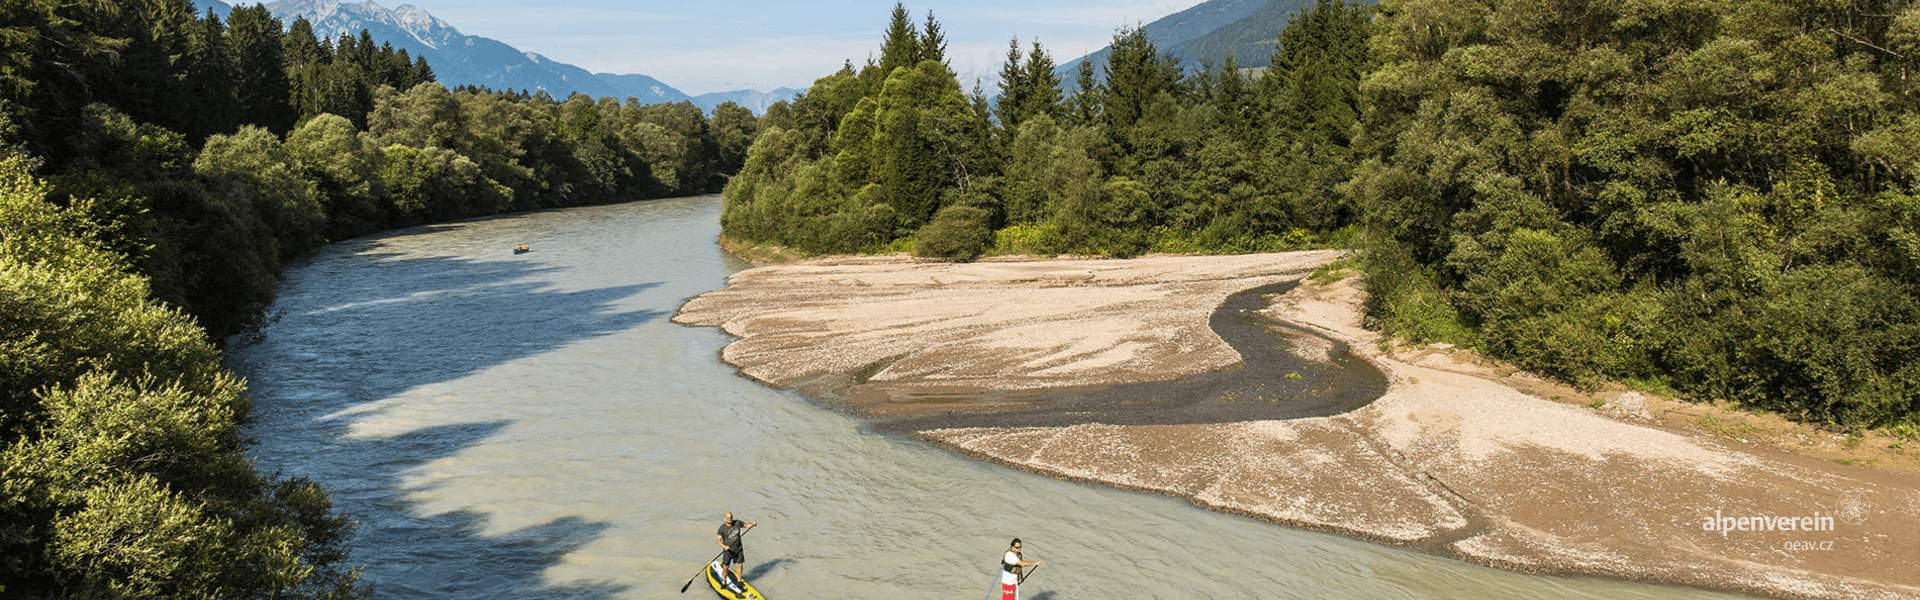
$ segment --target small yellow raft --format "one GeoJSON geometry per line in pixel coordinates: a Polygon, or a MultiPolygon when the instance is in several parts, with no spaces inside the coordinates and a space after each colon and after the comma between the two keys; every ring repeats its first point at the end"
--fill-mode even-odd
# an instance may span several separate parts
{"type": "Polygon", "coordinates": [[[728,600],[765,600],[765,597],[742,579],[737,577],[717,560],[709,563],[706,572],[707,579],[710,585],[721,598],[728,600]]]}

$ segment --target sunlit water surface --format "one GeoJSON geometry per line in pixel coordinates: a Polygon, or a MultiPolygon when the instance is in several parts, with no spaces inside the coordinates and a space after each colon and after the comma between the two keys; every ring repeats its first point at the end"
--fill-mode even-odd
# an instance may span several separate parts
{"type": "Polygon", "coordinates": [[[978,462],[912,440],[873,433],[856,420],[819,407],[799,395],[747,381],[718,359],[725,333],[670,323],[676,308],[743,267],[715,246],[721,201],[713,196],[521,215],[411,230],[329,246],[288,270],[268,326],[230,351],[230,364],[250,380],[255,400],[252,454],[264,470],[314,479],[331,490],[337,510],[361,523],[351,555],[374,592],[389,598],[712,598],[703,580],[682,596],[679,588],[718,550],[712,538],[723,509],[761,524],[746,537],[749,580],[773,599],[981,598],[1009,538],[1024,537],[1031,557],[1047,560],[1024,588],[1026,598],[1667,598],[1708,596],[1699,591],[1598,580],[1527,576],[1198,509],[1173,498],[1060,481],[978,462]],[[524,241],[533,253],[509,252],[524,241]]]}

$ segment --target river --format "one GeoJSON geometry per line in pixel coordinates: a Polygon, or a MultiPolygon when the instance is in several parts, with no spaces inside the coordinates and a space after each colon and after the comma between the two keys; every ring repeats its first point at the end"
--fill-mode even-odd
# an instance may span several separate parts
{"type": "Polygon", "coordinates": [[[749,580],[773,599],[980,598],[1010,537],[1026,539],[1029,557],[1047,560],[1022,590],[1028,599],[1157,598],[1668,598],[1721,596],[1693,590],[1594,579],[1529,576],[1195,508],[1173,498],[1060,481],[968,459],[905,437],[888,435],[790,392],[747,381],[718,359],[725,333],[668,322],[676,307],[744,267],[716,247],[721,200],[711,196],[526,214],[413,229],[331,245],[288,268],[266,326],[231,345],[228,364],[250,381],[254,400],[251,455],[265,472],[314,479],[331,491],[337,510],[360,523],[350,559],[365,566],[363,581],[382,598],[712,598],[703,580],[682,595],[679,588],[718,550],[713,538],[723,509],[761,525],[745,537],[749,580]],[[516,256],[510,248],[524,241],[534,251],[516,256]]]}

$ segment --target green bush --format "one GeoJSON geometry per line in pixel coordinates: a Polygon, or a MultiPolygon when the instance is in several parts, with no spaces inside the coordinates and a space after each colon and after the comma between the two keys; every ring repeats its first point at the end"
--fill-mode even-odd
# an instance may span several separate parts
{"type": "Polygon", "coordinates": [[[989,226],[991,214],[983,209],[966,206],[949,206],[940,210],[929,223],[915,234],[914,255],[960,262],[970,261],[982,255],[994,240],[994,233],[989,226]]]}
{"type": "Polygon", "coordinates": [[[1045,225],[1025,224],[1016,224],[994,231],[994,239],[991,253],[998,255],[1020,255],[1047,256],[1051,255],[1053,233],[1045,225]]]}
{"type": "Polygon", "coordinates": [[[1366,326],[1415,343],[1445,342],[1464,347],[1477,347],[1474,331],[1451,302],[1450,295],[1436,284],[1431,273],[1416,263],[1404,249],[1390,242],[1373,242],[1360,255],[1360,262],[1366,274],[1367,296],[1364,306],[1366,326]]]}

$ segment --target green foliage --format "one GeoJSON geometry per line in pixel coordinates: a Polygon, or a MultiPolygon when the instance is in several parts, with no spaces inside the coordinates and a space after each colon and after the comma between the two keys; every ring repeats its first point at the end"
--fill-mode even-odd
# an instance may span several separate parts
{"type": "Polygon", "coordinates": [[[378,156],[366,148],[357,130],[350,119],[324,112],[308,120],[289,134],[284,146],[305,177],[315,183],[320,197],[327,205],[324,211],[328,220],[322,234],[326,239],[345,239],[376,230],[388,219],[385,209],[386,187],[378,172],[378,156]]]}
{"type": "MultiPolygon", "coordinates": [[[[1851,427],[1902,421],[1920,410],[1916,285],[1912,150],[1920,140],[1910,58],[1892,45],[1915,43],[1915,12],[1899,3],[1585,4],[1552,8],[1501,1],[1472,8],[1441,3],[1382,2],[1374,45],[1383,64],[1366,81],[1359,141],[1364,157],[1344,188],[1365,209],[1369,230],[1384,251],[1369,254],[1370,313],[1389,329],[1429,335],[1450,308],[1494,356],[1577,381],[1603,377],[1655,382],[1701,398],[1723,400],[1851,427]]],[[[1328,107],[1356,105],[1340,93],[1328,107]]]]}
{"type": "Polygon", "coordinates": [[[936,258],[958,262],[971,261],[985,252],[990,244],[995,242],[995,233],[989,226],[991,214],[983,209],[970,206],[952,205],[941,209],[929,223],[916,232],[913,252],[916,256],[936,258]]]}
{"type": "Polygon", "coordinates": [[[507,190],[482,176],[477,164],[453,151],[436,147],[420,148],[396,144],[386,147],[382,153],[380,175],[390,191],[394,208],[403,222],[427,222],[496,211],[505,206],[507,190]]]}
{"type": "MultiPolygon", "coordinates": [[[[334,598],[359,596],[343,547],[352,525],[332,513],[326,494],[309,481],[263,478],[244,456],[240,428],[248,408],[243,384],[222,369],[215,341],[245,330],[272,298],[281,263],[322,243],[402,225],[525,209],[714,191],[728,173],[713,127],[692,104],[651,107],[581,97],[559,104],[544,96],[447,88],[432,82],[432,68],[361,34],[322,42],[303,19],[287,30],[262,7],[236,7],[231,28],[210,13],[197,19],[186,0],[29,2],[0,5],[0,191],[0,593],[9,597],[334,598]]],[[[737,153],[759,124],[742,109],[716,113],[737,153]]],[[[884,209],[863,213],[878,227],[896,227],[884,209]]]]}
{"type": "Polygon", "coordinates": [[[1054,62],[1037,40],[1032,43],[1031,51],[1023,57],[1017,37],[1010,41],[1008,56],[1000,75],[1000,99],[994,113],[1005,131],[1014,131],[1023,123],[1037,117],[1060,118],[1062,114],[1059,87],[1060,81],[1054,70],[1054,62]]]}
{"type": "Polygon", "coordinates": [[[242,452],[239,424],[247,408],[241,383],[221,369],[218,352],[190,318],[149,300],[146,279],[129,273],[123,259],[86,236],[87,199],[63,210],[48,201],[49,186],[28,174],[28,160],[16,153],[0,159],[0,332],[0,391],[0,530],[0,585],[14,595],[133,596],[167,598],[296,596],[335,597],[353,593],[353,575],[339,566],[347,523],[328,514],[323,498],[308,490],[297,503],[278,494],[312,487],[304,482],[273,482],[257,475],[242,452]]]}
{"type": "Polygon", "coordinates": [[[721,104],[715,108],[711,126],[716,147],[718,164],[716,170],[720,173],[737,173],[744,164],[748,150],[758,133],[759,123],[750,110],[729,101],[721,104]]]}
{"type": "Polygon", "coordinates": [[[1372,58],[1365,49],[1368,10],[1339,1],[1289,25],[1289,35],[1309,43],[1345,47],[1296,52],[1286,64],[1290,71],[1257,86],[1232,66],[1188,77],[1137,28],[1124,28],[1116,35],[1103,84],[1084,61],[1080,87],[1073,97],[1061,100],[1051,58],[1038,42],[1023,50],[1017,38],[1009,44],[998,104],[989,110],[984,98],[967,99],[949,68],[937,61],[903,62],[927,40],[896,4],[878,63],[825,76],[793,104],[793,128],[755,145],[740,176],[728,183],[726,234],[737,239],[831,253],[883,248],[910,236],[939,211],[958,204],[985,209],[995,230],[1023,234],[994,241],[995,252],[1063,253],[1130,256],[1146,252],[1257,252],[1289,250],[1351,239],[1357,213],[1338,185],[1353,169],[1349,129],[1358,110],[1358,82],[1372,58]],[[890,212],[883,220],[870,212],[883,204],[890,212]]]}
{"type": "Polygon", "coordinates": [[[1478,347],[1477,339],[1474,332],[1451,302],[1448,292],[1436,284],[1432,273],[1417,263],[1405,249],[1390,241],[1371,239],[1360,255],[1362,270],[1367,273],[1366,283],[1368,292],[1364,305],[1366,315],[1365,324],[1391,336],[1403,338],[1415,343],[1444,342],[1467,348],[1478,347]]]}
{"type": "Polygon", "coordinates": [[[1045,256],[1053,254],[1051,250],[1056,244],[1052,239],[1055,235],[1048,227],[1034,224],[1015,224],[993,232],[993,243],[989,253],[999,255],[1016,255],[1045,256]]]}
{"type": "Polygon", "coordinates": [[[1102,111],[1109,129],[1121,133],[1139,124],[1147,118],[1151,105],[1158,100],[1160,95],[1179,95],[1185,91],[1180,88],[1181,71],[1175,59],[1169,55],[1163,55],[1147,36],[1144,27],[1123,27],[1115,36],[1104,69],[1106,74],[1102,111]]]}
{"type": "Polygon", "coordinates": [[[232,85],[239,123],[263,127],[277,134],[283,134],[291,128],[297,116],[287,102],[292,93],[286,72],[283,54],[283,25],[264,5],[257,4],[250,6],[236,6],[230,14],[226,40],[233,57],[232,85]]]}
{"type": "Polygon", "coordinates": [[[275,236],[277,248],[282,259],[301,254],[317,245],[326,217],[316,185],[304,175],[303,169],[276,136],[261,127],[247,126],[230,136],[218,135],[209,138],[194,165],[195,172],[214,184],[215,193],[225,195],[229,204],[254,213],[275,236]]]}

